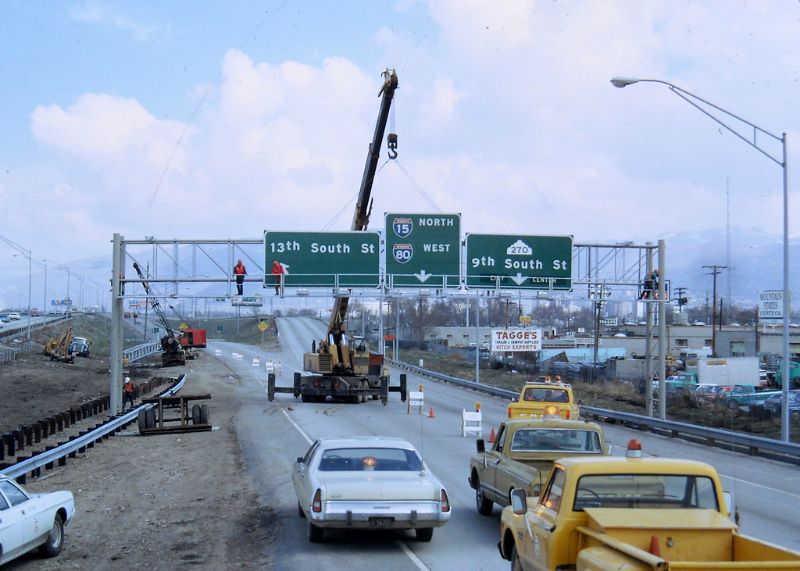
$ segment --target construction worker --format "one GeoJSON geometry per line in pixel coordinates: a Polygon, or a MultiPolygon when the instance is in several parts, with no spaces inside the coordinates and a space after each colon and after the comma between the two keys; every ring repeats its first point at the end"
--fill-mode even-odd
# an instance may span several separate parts
{"type": "Polygon", "coordinates": [[[135,386],[130,377],[125,377],[123,388],[123,403],[122,410],[124,411],[127,403],[130,402],[130,408],[133,409],[134,408],[135,386]]]}
{"type": "Polygon", "coordinates": [[[239,296],[243,296],[243,286],[244,278],[247,273],[246,269],[241,259],[238,259],[236,266],[232,269],[236,279],[237,288],[237,292],[239,296]]]}
{"type": "Polygon", "coordinates": [[[276,260],[274,260],[272,266],[271,272],[274,277],[274,281],[275,291],[276,295],[280,295],[280,293],[282,278],[285,272],[284,268],[282,264],[276,260]]]}

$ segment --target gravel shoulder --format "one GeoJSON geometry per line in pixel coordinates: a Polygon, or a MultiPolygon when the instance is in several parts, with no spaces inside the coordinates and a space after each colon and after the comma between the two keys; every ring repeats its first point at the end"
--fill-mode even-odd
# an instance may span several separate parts
{"type": "MultiPolygon", "coordinates": [[[[189,375],[183,394],[211,393],[212,398],[208,403],[213,431],[140,437],[135,423],[61,468],[46,472],[38,479],[28,479],[27,488],[34,492],[68,489],[75,495],[77,512],[74,521],[67,527],[64,551],[55,559],[42,559],[35,553],[29,554],[3,567],[10,570],[103,569],[172,569],[189,565],[197,569],[270,569],[273,565],[270,546],[275,534],[276,521],[270,508],[260,506],[255,488],[247,475],[234,426],[238,405],[230,385],[237,380],[225,364],[204,353],[188,370],[189,375]]],[[[170,375],[178,375],[181,369],[168,369],[170,375]]]]}

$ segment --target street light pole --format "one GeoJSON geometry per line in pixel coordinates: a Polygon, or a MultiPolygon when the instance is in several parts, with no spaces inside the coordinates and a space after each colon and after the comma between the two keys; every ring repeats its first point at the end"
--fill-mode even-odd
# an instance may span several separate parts
{"type": "Polygon", "coordinates": [[[621,88],[640,82],[658,83],[667,86],[668,89],[746,143],[780,166],[783,170],[783,344],[782,350],[783,356],[781,435],[782,441],[789,442],[790,434],[788,403],[791,365],[789,347],[789,325],[791,306],[789,295],[789,230],[787,145],[785,132],[779,136],[764,129],[694,94],[671,83],[661,80],[624,77],[613,77],[610,82],[616,87],[621,88]],[[711,112],[699,105],[698,101],[729,117],[741,122],[752,129],[752,140],[744,136],[711,112]],[[781,156],[778,157],[761,146],[757,138],[759,133],[781,143],[781,156]]]}

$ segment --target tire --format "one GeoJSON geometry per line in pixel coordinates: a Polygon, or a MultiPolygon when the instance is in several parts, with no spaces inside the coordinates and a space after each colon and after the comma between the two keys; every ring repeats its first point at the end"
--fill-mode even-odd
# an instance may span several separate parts
{"type": "Polygon", "coordinates": [[[324,529],[315,525],[309,520],[307,523],[307,535],[309,542],[314,543],[319,543],[323,541],[324,535],[324,529]]]}
{"type": "Polygon", "coordinates": [[[511,560],[510,567],[511,571],[524,571],[520,560],[517,552],[516,545],[512,546],[511,557],[510,562],[511,560]]]}
{"type": "Polygon", "coordinates": [[[201,424],[209,424],[209,415],[208,406],[204,404],[200,406],[200,420],[201,424]]]}
{"type": "Polygon", "coordinates": [[[307,402],[311,402],[312,400],[310,395],[302,394],[301,393],[301,398],[302,402],[306,403],[307,402]]]}
{"type": "Polygon", "coordinates": [[[415,531],[416,535],[416,539],[421,542],[429,542],[432,540],[434,528],[417,528],[415,531]]]}
{"type": "Polygon", "coordinates": [[[191,413],[192,423],[195,425],[199,425],[201,422],[200,406],[196,404],[191,407],[191,413]]]}
{"type": "Polygon", "coordinates": [[[54,519],[53,525],[49,533],[46,541],[40,548],[42,555],[49,557],[54,557],[59,554],[63,546],[64,534],[64,523],[61,515],[57,513],[54,519]]]}
{"type": "Polygon", "coordinates": [[[147,428],[146,411],[140,410],[137,417],[138,427],[140,433],[147,428]]]}
{"type": "Polygon", "coordinates": [[[145,412],[146,428],[156,428],[155,410],[151,408],[145,412]]]}
{"type": "Polygon", "coordinates": [[[301,377],[300,373],[294,373],[293,380],[293,393],[295,398],[298,398],[301,394],[302,390],[302,386],[301,377]]]}
{"type": "Polygon", "coordinates": [[[297,509],[298,507],[298,513],[299,517],[304,518],[305,516],[305,514],[300,503],[298,501],[297,509]]]}
{"type": "Polygon", "coordinates": [[[475,490],[475,494],[476,508],[479,514],[485,516],[491,516],[493,509],[493,501],[484,496],[482,489],[478,480],[475,490]]]}
{"type": "Polygon", "coordinates": [[[274,401],[275,395],[275,384],[276,382],[274,373],[270,373],[268,376],[267,391],[267,397],[270,402],[274,401]]]}

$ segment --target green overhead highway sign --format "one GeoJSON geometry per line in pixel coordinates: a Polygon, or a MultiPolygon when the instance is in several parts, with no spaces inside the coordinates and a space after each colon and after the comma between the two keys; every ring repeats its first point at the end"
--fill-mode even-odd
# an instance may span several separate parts
{"type": "Polygon", "coordinates": [[[571,290],[571,278],[572,236],[532,236],[468,234],[466,238],[466,284],[468,288],[486,288],[556,290],[571,290]]]}
{"type": "Polygon", "coordinates": [[[392,287],[412,287],[457,288],[460,284],[460,214],[406,214],[386,213],[385,218],[386,256],[385,265],[388,283],[392,287]]]}
{"type": "Polygon", "coordinates": [[[363,287],[378,286],[380,270],[380,241],[378,232],[278,232],[264,231],[265,251],[265,287],[274,287],[274,280],[271,274],[272,262],[276,260],[284,267],[284,287],[363,287]]]}

